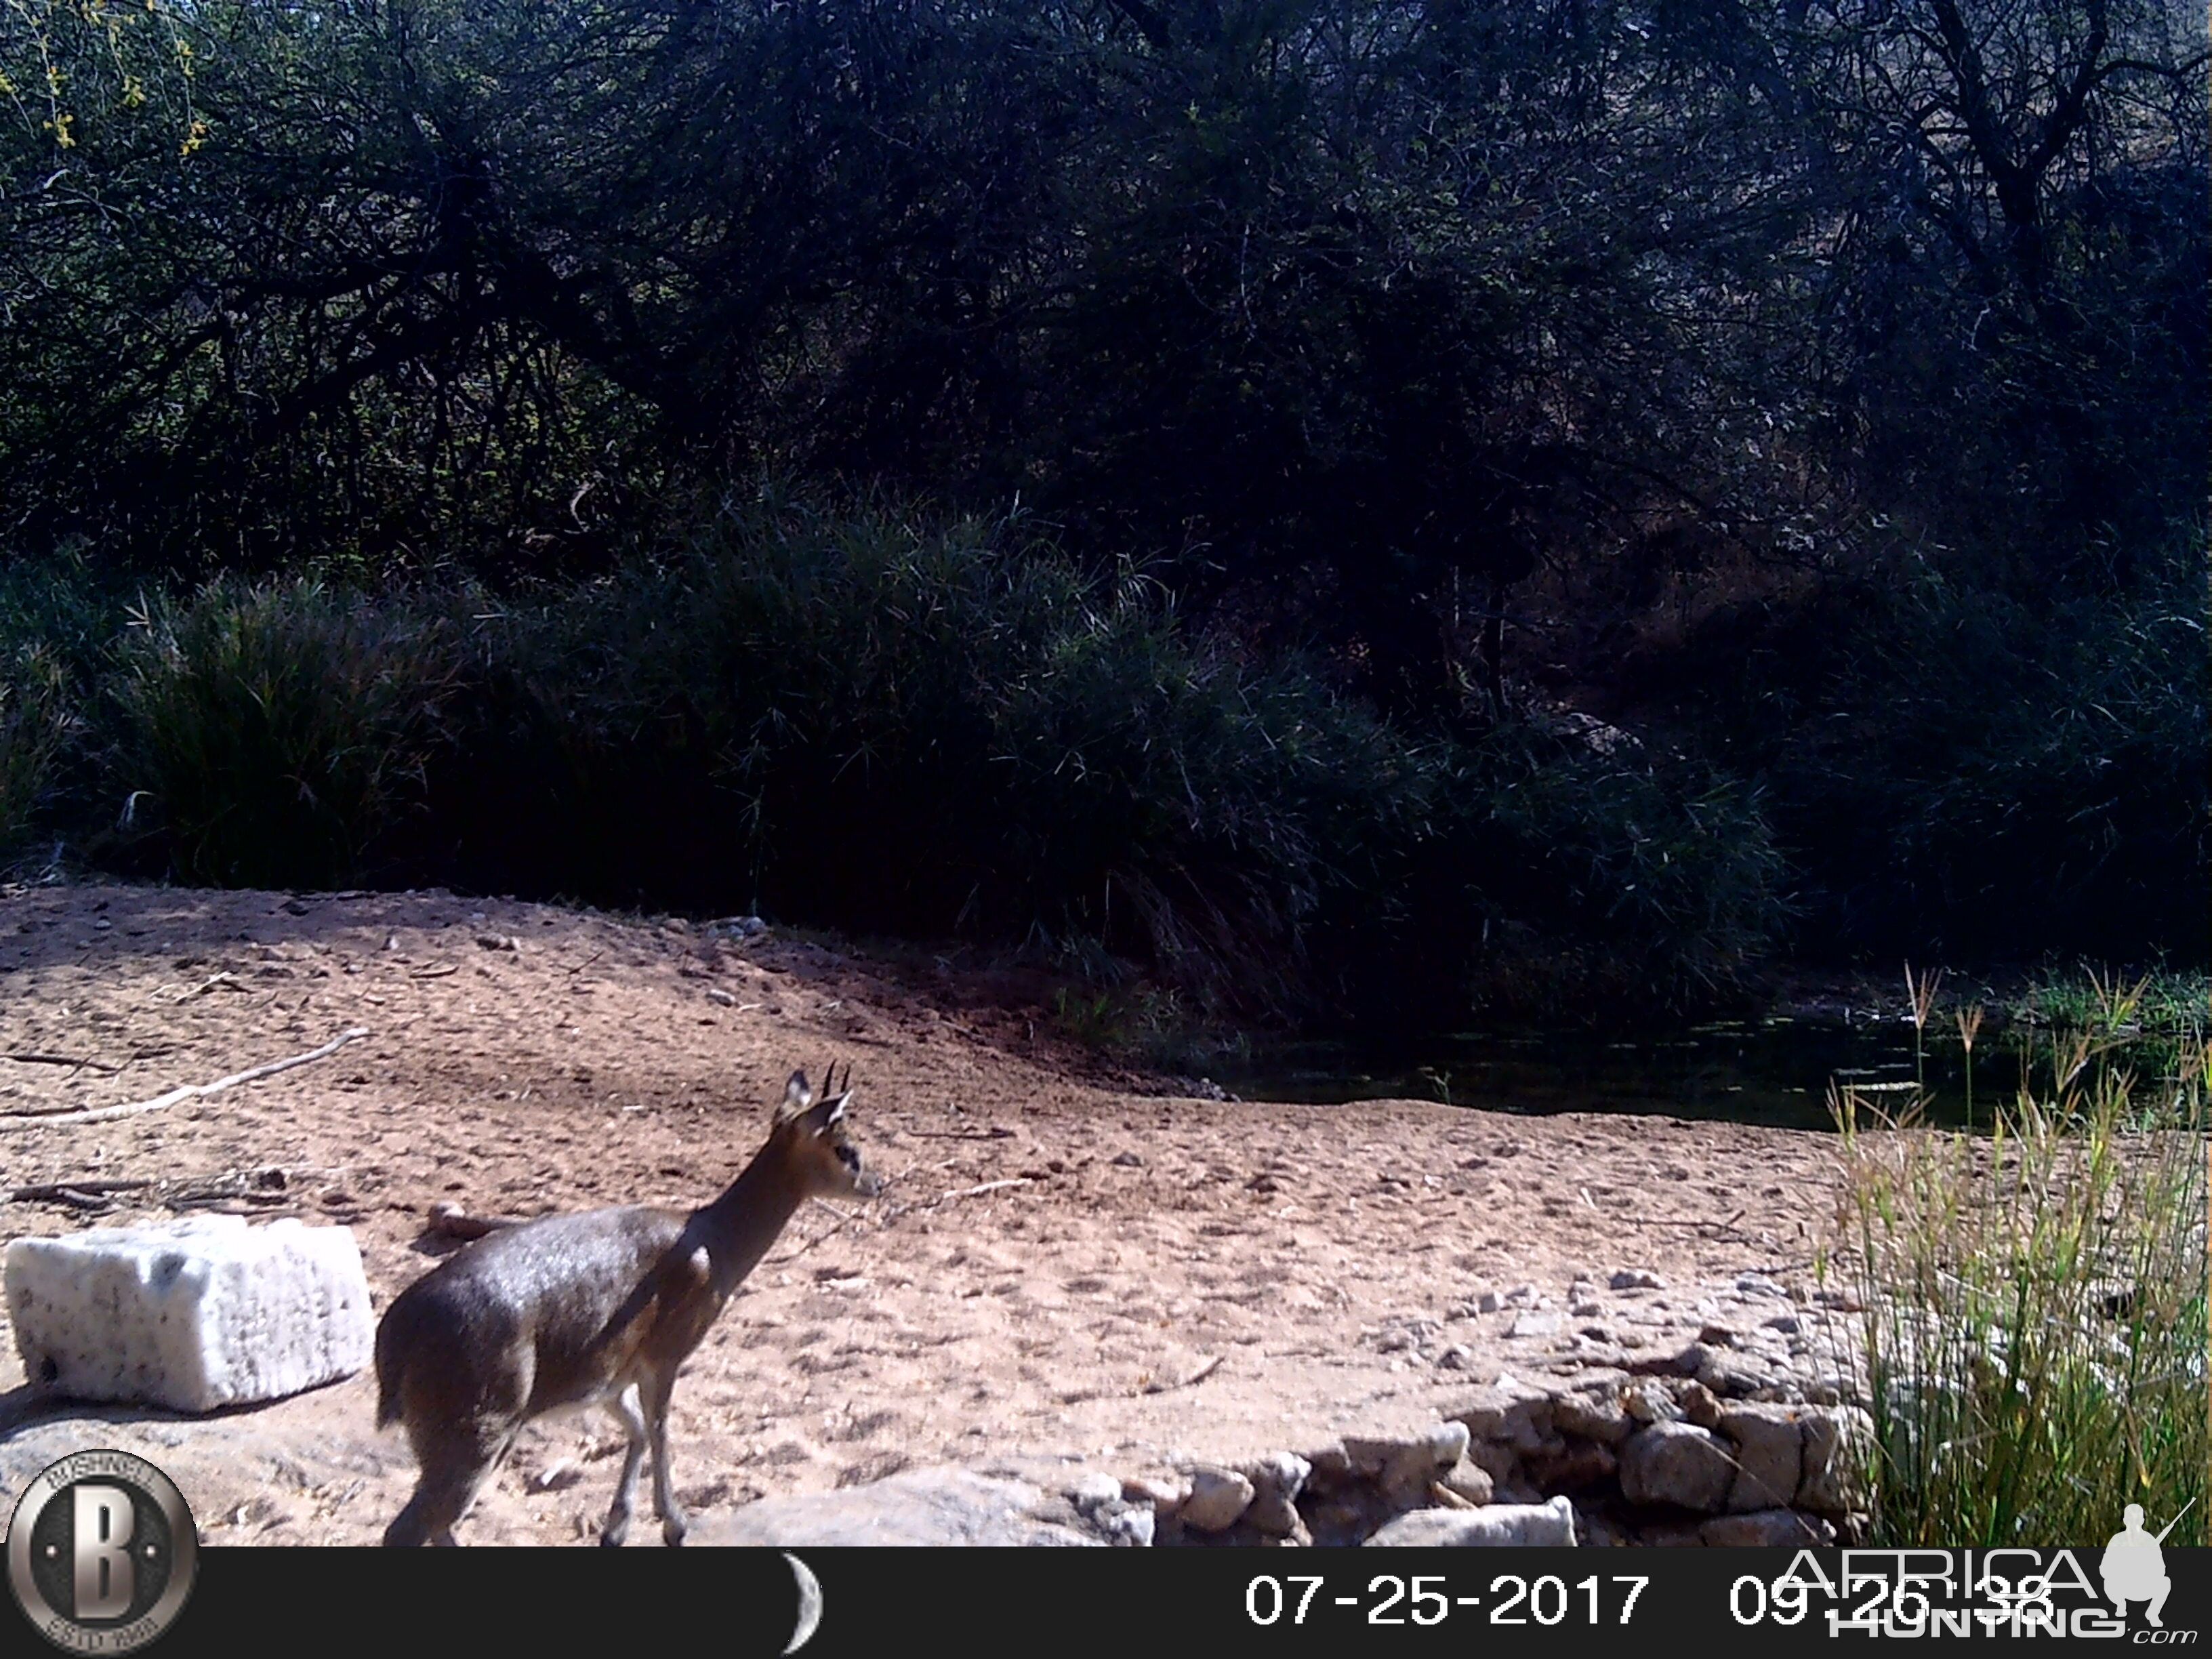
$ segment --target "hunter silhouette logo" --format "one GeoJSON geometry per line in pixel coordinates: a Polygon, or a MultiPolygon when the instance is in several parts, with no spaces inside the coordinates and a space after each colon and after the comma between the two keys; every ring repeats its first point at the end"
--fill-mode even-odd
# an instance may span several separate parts
{"type": "MultiPolygon", "coordinates": [[[[2153,1629],[2163,1629],[2161,1612],[2172,1589],[2172,1580],[2166,1571],[2160,1544],[2181,1517],[2178,1515],[2154,1537],[2143,1528],[2144,1511],[2140,1504],[2129,1504],[2124,1511],[2124,1528],[2110,1540],[2102,1558],[2101,1575],[2106,1595],[2120,1618],[2125,1619],[2130,1601],[2148,1601],[2147,1621],[2153,1629]]],[[[2182,1514],[2195,1503],[2193,1498],[2182,1514]]]]}

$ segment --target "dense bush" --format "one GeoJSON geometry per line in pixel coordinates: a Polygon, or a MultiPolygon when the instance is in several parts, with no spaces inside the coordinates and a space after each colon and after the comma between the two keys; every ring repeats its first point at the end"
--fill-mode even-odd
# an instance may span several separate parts
{"type": "Polygon", "coordinates": [[[0,7],[0,539],[67,580],[0,571],[0,836],[123,824],[98,855],[214,879],[428,878],[1026,939],[1100,961],[1126,955],[1231,1000],[1456,1007],[1468,992],[1539,1007],[1603,983],[1667,1004],[1730,981],[1791,897],[1803,949],[2205,959],[2202,527],[2207,400],[2204,18],[2142,0],[2041,9],[2026,0],[1622,7],[1301,0],[674,9],[653,0],[304,9],[270,0],[0,7]],[[1054,524],[1052,543],[776,511],[695,520],[696,493],[755,473],[989,517],[1018,501],[1054,524]],[[1601,757],[1546,720],[1572,708],[1646,739],[1601,757]],[[184,597],[218,573],[239,581],[324,574],[374,598],[232,587],[184,597]],[[142,575],[155,606],[112,655],[142,575]]]}
{"type": "Polygon", "coordinates": [[[1595,750],[1574,732],[1509,722],[1477,741],[1412,740],[1292,662],[1255,670],[1183,625],[1164,591],[1133,569],[1089,576],[1022,526],[750,504],[714,509],[670,556],[597,580],[499,597],[471,586],[353,593],[313,582],[218,583],[142,604],[116,641],[87,654],[94,783],[82,801],[48,802],[47,824],[93,850],[196,881],[307,886],[400,881],[714,911],[750,908],[811,924],[1024,945],[1095,980],[1133,963],[1204,1007],[1367,1023],[1456,1020],[1474,1003],[1555,1014],[1638,987],[1631,1013],[1706,999],[1731,987],[1775,933],[1783,875],[1763,824],[1734,787],[1676,757],[1595,750]]]}
{"type": "Polygon", "coordinates": [[[215,884],[322,887],[356,879],[370,849],[408,806],[420,806],[422,775],[453,672],[447,630],[404,594],[376,600],[335,592],[312,580],[249,586],[221,581],[146,615],[119,652],[118,750],[112,759],[126,826],[149,809],[165,830],[172,867],[181,879],[215,884]]]}
{"type": "Polygon", "coordinates": [[[1739,764],[1768,780],[1778,831],[1807,882],[1808,936],[1831,951],[1948,951],[2002,959],[2058,950],[2137,963],[2160,951],[2177,966],[2205,961],[2208,912],[2206,562],[2202,529],[2181,525],[2162,539],[2131,550],[2126,569],[2096,583],[2014,586],[1907,556],[1886,563],[1770,642],[1758,662],[1725,665],[1729,711],[1703,710],[1739,764]]]}

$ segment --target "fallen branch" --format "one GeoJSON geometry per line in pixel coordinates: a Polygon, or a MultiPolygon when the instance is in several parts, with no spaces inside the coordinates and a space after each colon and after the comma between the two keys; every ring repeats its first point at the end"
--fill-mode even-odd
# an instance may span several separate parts
{"type": "Polygon", "coordinates": [[[190,1099],[205,1097],[328,1057],[349,1042],[369,1034],[366,1028],[349,1029],[331,1042],[313,1050],[268,1063],[203,1085],[182,1086],[151,1099],[115,1106],[65,1112],[15,1111],[0,1115],[8,1120],[0,1127],[20,1128],[30,1123],[76,1123],[108,1121],[158,1109],[190,1099]]]}
{"type": "Polygon", "coordinates": [[[802,1255],[841,1231],[860,1214],[860,1211],[843,1212],[817,1196],[815,1201],[830,1209],[840,1218],[831,1227],[798,1247],[779,1256],[769,1258],[765,1265],[779,1265],[802,1255]]]}
{"type": "Polygon", "coordinates": [[[9,1052],[0,1054],[0,1059],[18,1063],[64,1066],[82,1068],[88,1066],[104,1073],[114,1073],[122,1068],[98,1060],[74,1056],[34,1052],[9,1052]]]}
{"type": "Polygon", "coordinates": [[[915,1207],[932,1207],[946,1201],[983,1194],[991,1192],[1034,1184],[1030,1177],[1018,1177],[991,1182],[945,1193],[915,1207]]]}
{"type": "MultiPolygon", "coordinates": [[[[57,1201],[82,1205],[89,1196],[147,1188],[157,1184],[152,1179],[88,1179],[28,1185],[13,1188],[7,1195],[13,1201],[57,1201]]],[[[93,1201],[106,1201],[94,1197],[93,1201]]]]}
{"type": "Polygon", "coordinates": [[[519,1224],[513,1218],[471,1216],[450,1201],[442,1201],[431,1205],[428,1218],[428,1231],[434,1235],[464,1240],[472,1240],[519,1224]]]}
{"type": "Polygon", "coordinates": [[[101,1212],[115,1207],[118,1200],[111,1196],[89,1194],[68,1186],[57,1184],[40,1188],[34,1192],[15,1194],[35,1201],[62,1205],[71,1208],[101,1212]]]}
{"type": "Polygon", "coordinates": [[[1194,1385],[1208,1377],[1224,1363],[1225,1355],[1217,1355],[1206,1360],[1190,1373],[1178,1381],[1170,1382],[1155,1380],[1146,1383],[1142,1391],[1147,1395],[1155,1395],[1194,1385]]]}
{"type": "Polygon", "coordinates": [[[1644,1216],[1630,1216],[1612,1218],[1616,1221],[1631,1225],[1711,1228],[1723,1231],[1730,1231],[1735,1222],[1741,1218],[1747,1211],[1741,1209],[1727,1219],[1661,1218],[1644,1216]]]}

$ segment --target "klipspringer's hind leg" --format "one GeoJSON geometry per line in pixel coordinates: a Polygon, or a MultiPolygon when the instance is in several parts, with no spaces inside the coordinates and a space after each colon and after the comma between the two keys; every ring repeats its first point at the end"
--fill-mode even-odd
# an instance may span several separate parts
{"type": "Polygon", "coordinates": [[[647,1430],[637,1384],[627,1385],[609,1405],[629,1434],[629,1443],[612,1504],[599,1541],[603,1546],[619,1547],[625,1541],[635,1502],[636,1480],[647,1442],[647,1430]]]}
{"type": "Polygon", "coordinates": [[[664,1379],[653,1379],[645,1389],[643,1401],[653,1456],[655,1510],[661,1520],[665,1545],[673,1547],[682,1545],[688,1528],[688,1519],[674,1497],[667,1446],[667,1413],[674,1380],[673,1367],[664,1379]]]}
{"type": "Polygon", "coordinates": [[[417,1489],[386,1530],[382,1541],[387,1546],[414,1547],[428,1542],[445,1546],[456,1544],[452,1528],[465,1515],[514,1442],[517,1428],[488,1425],[482,1430],[434,1431],[413,1437],[422,1473],[417,1489]]]}

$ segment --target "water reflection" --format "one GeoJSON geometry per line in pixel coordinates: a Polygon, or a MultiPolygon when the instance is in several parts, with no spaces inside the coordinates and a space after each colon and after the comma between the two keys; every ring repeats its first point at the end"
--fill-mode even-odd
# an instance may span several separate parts
{"type": "MultiPolygon", "coordinates": [[[[1215,1079],[1245,1098],[1318,1103],[1407,1097],[1520,1112],[1605,1111],[1716,1119],[1798,1128],[1830,1128],[1829,1085],[1851,1085],[1866,1104],[1888,1113],[1902,1110],[1916,1098],[1916,1077],[1924,1077],[1933,1121],[1954,1126],[1966,1120],[1963,1047],[1929,1031],[1917,1066],[1911,1022],[1817,1023],[1779,1018],[1755,1023],[1721,1023],[1633,1042],[1577,1034],[1530,1036],[1465,1033],[1390,1045],[1295,1044],[1253,1054],[1244,1065],[1217,1067],[1215,1079]]],[[[1976,1117],[1984,1122],[1997,1099],[2009,1100],[2019,1085],[2022,1064],[2017,1045],[1984,1038],[1974,1051],[1976,1117]]]]}

